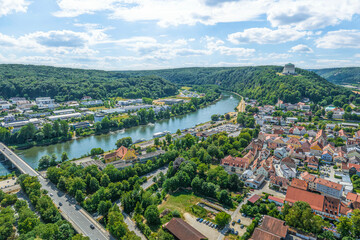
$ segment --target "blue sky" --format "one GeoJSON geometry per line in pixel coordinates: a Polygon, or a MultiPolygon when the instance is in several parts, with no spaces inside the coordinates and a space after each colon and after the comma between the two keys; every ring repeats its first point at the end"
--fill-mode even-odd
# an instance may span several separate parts
{"type": "Polygon", "coordinates": [[[177,67],[212,66],[282,65],[290,61],[301,68],[318,68],[352,66],[360,66],[360,0],[276,0],[99,0],[0,0],[0,63],[20,63],[111,70],[156,69],[177,67]]]}

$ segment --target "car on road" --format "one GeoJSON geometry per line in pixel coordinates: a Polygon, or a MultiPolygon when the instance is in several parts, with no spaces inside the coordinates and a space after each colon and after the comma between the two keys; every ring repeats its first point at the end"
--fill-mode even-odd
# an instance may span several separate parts
{"type": "Polygon", "coordinates": [[[59,202],[59,206],[62,206],[62,204],[63,203],[59,202]]]}
{"type": "Polygon", "coordinates": [[[91,229],[95,229],[95,227],[92,223],[90,226],[91,229]]]}

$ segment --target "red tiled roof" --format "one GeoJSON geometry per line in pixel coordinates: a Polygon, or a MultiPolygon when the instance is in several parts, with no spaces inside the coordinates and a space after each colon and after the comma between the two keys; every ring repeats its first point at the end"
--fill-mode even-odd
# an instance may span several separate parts
{"type": "Polygon", "coordinates": [[[299,189],[289,186],[287,190],[285,201],[290,203],[294,203],[298,201],[303,201],[308,203],[312,209],[319,211],[323,211],[324,196],[310,192],[299,189]]]}
{"type": "Polygon", "coordinates": [[[302,180],[295,178],[293,180],[292,178],[291,186],[299,189],[306,190],[307,190],[307,185],[308,185],[306,181],[304,180],[302,180]]]}
{"type": "Polygon", "coordinates": [[[357,195],[359,194],[349,192],[346,197],[347,200],[354,202],[355,201],[359,201],[360,203],[360,195],[357,195]]]}
{"type": "Polygon", "coordinates": [[[269,196],[268,199],[274,201],[281,203],[284,203],[284,199],[281,199],[273,196],[269,196]]]}
{"type": "Polygon", "coordinates": [[[345,215],[346,215],[350,212],[352,212],[352,209],[344,204],[344,203],[341,202],[340,207],[340,214],[345,215]]]}
{"type": "Polygon", "coordinates": [[[312,182],[316,180],[316,177],[315,176],[310,174],[307,172],[303,172],[301,175],[301,176],[303,179],[304,180],[308,182],[312,182]]]}
{"type": "Polygon", "coordinates": [[[247,200],[252,203],[253,203],[253,204],[261,198],[259,195],[255,194],[249,199],[247,200]]]}
{"type": "Polygon", "coordinates": [[[163,226],[177,238],[180,240],[200,240],[207,239],[207,237],[206,237],[190,225],[180,218],[173,218],[163,226]]]}
{"type": "Polygon", "coordinates": [[[288,226],[285,226],[285,221],[280,220],[276,218],[265,215],[262,223],[261,226],[257,227],[254,232],[251,238],[249,239],[258,240],[278,240],[285,239],[287,235],[288,231],[288,226]]]}
{"type": "Polygon", "coordinates": [[[348,165],[350,170],[353,166],[359,173],[360,171],[360,165],[359,164],[355,164],[349,163],[348,165]]]}
{"type": "Polygon", "coordinates": [[[256,228],[253,233],[252,237],[248,240],[281,240],[281,237],[278,236],[272,233],[270,233],[265,230],[260,228],[256,228]]]}
{"type": "Polygon", "coordinates": [[[341,190],[343,186],[340,184],[330,181],[320,178],[317,178],[315,181],[315,183],[323,185],[328,187],[331,188],[335,189],[339,191],[341,190]]]}
{"type": "Polygon", "coordinates": [[[221,160],[221,165],[227,165],[236,167],[247,168],[249,161],[249,159],[245,158],[236,157],[236,158],[229,155],[221,160]]]}

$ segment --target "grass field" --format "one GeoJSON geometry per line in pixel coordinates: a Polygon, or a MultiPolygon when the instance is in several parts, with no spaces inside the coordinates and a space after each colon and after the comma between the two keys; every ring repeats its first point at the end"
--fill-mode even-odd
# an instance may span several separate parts
{"type": "Polygon", "coordinates": [[[184,86],[180,88],[183,90],[190,90],[191,88],[192,87],[188,87],[184,86]]]}
{"type": "Polygon", "coordinates": [[[185,213],[186,211],[185,209],[195,204],[200,201],[201,198],[196,196],[191,193],[189,193],[184,191],[181,191],[177,192],[167,196],[167,200],[160,205],[159,207],[159,211],[161,212],[166,209],[174,210],[178,210],[181,213],[185,213]]]}
{"type": "Polygon", "coordinates": [[[88,109],[91,111],[102,110],[109,109],[104,106],[100,106],[98,107],[92,107],[88,109]]]}

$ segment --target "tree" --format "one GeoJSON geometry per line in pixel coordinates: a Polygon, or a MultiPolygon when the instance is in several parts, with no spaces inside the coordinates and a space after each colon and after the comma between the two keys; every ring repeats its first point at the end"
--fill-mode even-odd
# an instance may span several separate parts
{"type": "Polygon", "coordinates": [[[181,135],[181,130],[179,128],[176,132],[177,135],[181,135]]]}
{"type": "Polygon", "coordinates": [[[232,202],[231,197],[228,191],[224,190],[221,190],[219,193],[218,199],[220,203],[224,204],[228,206],[232,206],[232,202]]]}
{"type": "Polygon", "coordinates": [[[230,120],[230,116],[227,112],[227,114],[225,114],[225,118],[226,120],[230,120]]]}
{"type": "Polygon", "coordinates": [[[341,216],[340,218],[339,216],[339,221],[337,225],[337,231],[341,236],[342,238],[350,236],[352,228],[352,223],[350,219],[346,217],[341,216]]]}
{"type": "Polygon", "coordinates": [[[110,182],[111,182],[109,176],[107,174],[103,174],[100,180],[100,185],[104,187],[107,187],[110,182]]]}
{"type": "Polygon", "coordinates": [[[91,155],[92,156],[99,155],[104,153],[104,150],[101,148],[92,148],[90,153],[91,155]]]}
{"type": "Polygon", "coordinates": [[[213,121],[217,121],[219,118],[220,117],[216,114],[213,114],[211,117],[212,122],[213,121]]]}
{"type": "Polygon", "coordinates": [[[82,191],[81,190],[77,190],[75,196],[75,198],[78,203],[82,203],[84,201],[85,197],[82,191]]]}
{"type": "Polygon", "coordinates": [[[328,119],[332,119],[333,117],[333,113],[334,115],[333,111],[328,111],[326,114],[326,115],[328,119]]]}
{"type": "Polygon", "coordinates": [[[123,137],[125,138],[118,139],[116,143],[116,145],[119,149],[122,145],[123,146],[127,148],[131,146],[133,142],[132,143],[132,138],[130,137],[123,137]]]}
{"type": "Polygon", "coordinates": [[[158,206],[153,205],[149,205],[151,206],[148,206],[144,214],[144,216],[149,224],[152,225],[154,225],[160,223],[159,211],[157,207],[158,206]]]}
{"type": "Polygon", "coordinates": [[[99,214],[105,216],[107,215],[109,210],[112,206],[112,205],[111,201],[107,200],[108,201],[100,201],[99,206],[98,204],[98,209],[97,209],[99,214]]]}
{"type": "Polygon", "coordinates": [[[219,213],[215,216],[215,220],[217,224],[221,227],[223,227],[228,224],[231,220],[231,216],[225,212],[221,212],[219,213]]]}
{"type": "Polygon", "coordinates": [[[96,192],[100,187],[98,180],[94,177],[91,177],[89,185],[89,191],[92,193],[96,192]]]}
{"type": "Polygon", "coordinates": [[[64,162],[69,159],[67,153],[68,152],[63,152],[61,156],[61,162],[64,162]]]}
{"type": "Polygon", "coordinates": [[[39,161],[39,165],[38,165],[41,170],[46,168],[50,166],[51,157],[47,155],[43,156],[42,156],[39,161]]]}
{"type": "Polygon", "coordinates": [[[51,138],[52,132],[53,129],[51,124],[49,123],[47,123],[43,125],[42,131],[43,133],[45,138],[51,138]]]}
{"type": "Polygon", "coordinates": [[[108,117],[106,116],[102,119],[101,124],[102,129],[106,129],[110,128],[110,121],[108,117]]]}
{"type": "Polygon", "coordinates": [[[358,209],[354,209],[354,211],[352,213],[351,220],[353,224],[353,226],[352,233],[353,231],[353,236],[360,236],[360,210],[358,209]]]}

